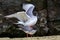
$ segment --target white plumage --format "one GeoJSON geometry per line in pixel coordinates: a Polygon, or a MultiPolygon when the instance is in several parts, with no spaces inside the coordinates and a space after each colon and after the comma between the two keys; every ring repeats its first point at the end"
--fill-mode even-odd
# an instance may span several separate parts
{"type": "Polygon", "coordinates": [[[22,30],[26,33],[33,35],[37,30],[34,30],[33,27],[30,27],[36,24],[37,20],[37,16],[34,16],[33,14],[33,10],[35,6],[32,4],[23,4],[23,10],[24,8],[25,12],[24,11],[15,13],[10,15],[4,16],[9,18],[14,17],[16,18],[21,21],[17,21],[19,22],[14,24],[21,24],[25,26],[21,28],[24,28],[20,30],[22,30]]]}

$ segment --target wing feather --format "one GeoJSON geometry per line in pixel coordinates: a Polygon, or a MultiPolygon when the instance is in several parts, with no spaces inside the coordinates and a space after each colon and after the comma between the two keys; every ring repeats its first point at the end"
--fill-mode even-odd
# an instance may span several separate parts
{"type": "Polygon", "coordinates": [[[4,16],[10,18],[14,17],[18,19],[19,20],[24,20],[25,21],[29,19],[30,17],[25,13],[27,12],[21,11],[23,12],[18,12],[10,15],[4,16]]]}

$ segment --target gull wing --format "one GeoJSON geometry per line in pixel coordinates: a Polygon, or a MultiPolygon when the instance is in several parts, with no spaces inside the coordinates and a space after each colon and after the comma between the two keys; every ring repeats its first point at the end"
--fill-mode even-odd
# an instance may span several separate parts
{"type": "Polygon", "coordinates": [[[33,4],[23,4],[23,9],[26,11],[27,15],[31,16],[30,17],[34,16],[33,13],[33,11],[35,7],[33,4]]]}
{"type": "Polygon", "coordinates": [[[21,11],[23,12],[19,12],[9,15],[8,15],[4,17],[10,18],[14,17],[21,21],[25,21],[29,19],[30,17],[25,13],[27,12],[21,11]]]}

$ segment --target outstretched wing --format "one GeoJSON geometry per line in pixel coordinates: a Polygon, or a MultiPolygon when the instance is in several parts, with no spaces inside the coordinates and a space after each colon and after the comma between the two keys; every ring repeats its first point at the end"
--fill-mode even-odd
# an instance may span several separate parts
{"type": "Polygon", "coordinates": [[[33,10],[35,6],[32,4],[23,4],[23,9],[26,11],[27,15],[31,16],[29,17],[35,16],[33,14],[33,10]]]}
{"type": "Polygon", "coordinates": [[[10,15],[4,16],[10,18],[14,17],[21,21],[25,21],[29,19],[29,16],[25,13],[27,12],[21,11],[23,12],[18,12],[10,15]]]}

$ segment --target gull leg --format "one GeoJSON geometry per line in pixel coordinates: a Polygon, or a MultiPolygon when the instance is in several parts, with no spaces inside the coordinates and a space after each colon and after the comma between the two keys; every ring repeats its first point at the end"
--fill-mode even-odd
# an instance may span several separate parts
{"type": "Polygon", "coordinates": [[[27,38],[28,37],[28,33],[26,33],[27,38]]]}
{"type": "Polygon", "coordinates": [[[29,36],[32,37],[32,35],[29,36]]]}

